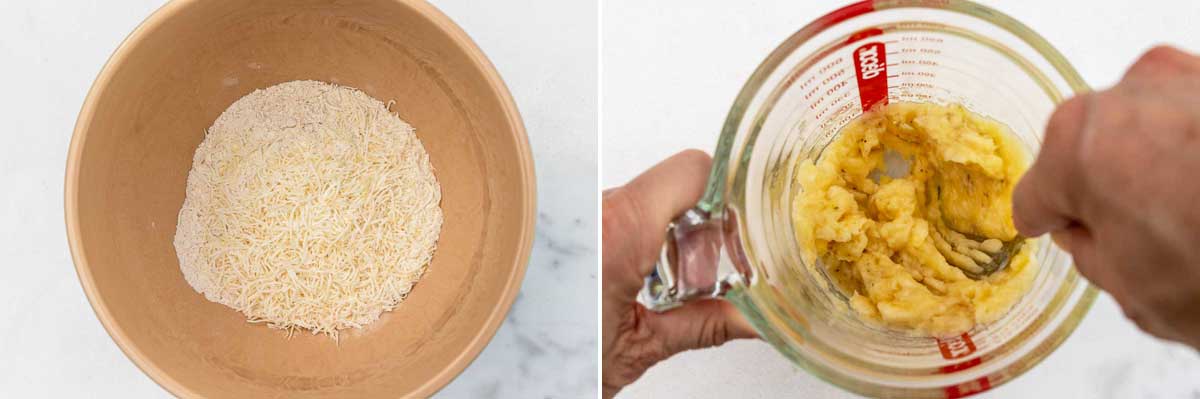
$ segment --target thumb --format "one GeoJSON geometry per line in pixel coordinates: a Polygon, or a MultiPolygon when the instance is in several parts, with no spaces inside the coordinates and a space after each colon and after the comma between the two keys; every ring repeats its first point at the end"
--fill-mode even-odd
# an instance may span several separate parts
{"type": "Polygon", "coordinates": [[[664,313],[654,313],[648,322],[661,338],[669,356],[682,351],[717,346],[733,339],[752,338],[758,337],[756,332],[737,309],[729,302],[714,299],[688,303],[684,306],[664,313]]]}
{"type": "Polygon", "coordinates": [[[627,185],[609,190],[604,193],[602,215],[603,289],[614,297],[631,301],[642,287],[643,278],[651,273],[664,242],[667,227],[674,218],[697,204],[703,194],[711,163],[710,156],[698,150],[688,150],[672,156],[637,177],[627,185]]]}
{"type": "Polygon", "coordinates": [[[1035,162],[1018,183],[1013,193],[1013,221],[1015,226],[1024,236],[1033,237],[1068,227],[1074,223],[1077,213],[1074,197],[1078,181],[1075,175],[1079,144],[1087,127],[1087,113],[1092,96],[1084,95],[1068,100],[1059,106],[1048,122],[1041,150],[1035,162]]]}

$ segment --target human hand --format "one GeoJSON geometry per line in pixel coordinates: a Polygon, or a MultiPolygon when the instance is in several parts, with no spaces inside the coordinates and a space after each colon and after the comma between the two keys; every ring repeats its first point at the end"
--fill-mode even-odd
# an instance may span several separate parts
{"type": "Polygon", "coordinates": [[[626,185],[605,191],[603,195],[602,352],[602,381],[604,398],[611,398],[622,388],[636,380],[651,366],[681,351],[719,345],[731,339],[756,337],[756,333],[730,303],[718,300],[690,302],[681,307],[662,313],[651,312],[635,301],[645,277],[651,273],[664,241],[666,228],[673,218],[695,205],[703,193],[711,161],[708,155],[695,149],[677,154],[653,167],[626,185]]]}
{"type": "Polygon", "coordinates": [[[1110,293],[1136,325],[1151,334],[1200,348],[1200,177],[1200,69],[1200,58],[1168,47],[1156,47],[1143,55],[1116,86],[1104,91],[1078,96],[1062,104],[1050,119],[1040,154],[1014,191],[1014,221],[1019,231],[1029,237],[1049,232],[1059,245],[1071,253],[1080,272],[1095,284],[1110,293]]]}

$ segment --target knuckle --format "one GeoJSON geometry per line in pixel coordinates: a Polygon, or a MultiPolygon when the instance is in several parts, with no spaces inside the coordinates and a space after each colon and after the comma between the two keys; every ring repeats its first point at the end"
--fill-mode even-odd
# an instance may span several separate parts
{"type": "Polygon", "coordinates": [[[602,206],[602,217],[603,233],[615,232],[632,228],[636,210],[631,197],[629,191],[626,187],[615,188],[609,195],[604,198],[602,206]]]}
{"type": "Polygon", "coordinates": [[[1179,59],[1180,55],[1184,55],[1181,51],[1173,47],[1167,45],[1159,44],[1146,51],[1140,59],[1153,63],[1166,63],[1173,62],[1179,59]]]}
{"type": "Polygon", "coordinates": [[[1170,63],[1176,56],[1177,51],[1167,46],[1159,45],[1148,50],[1140,56],[1130,68],[1130,75],[1144,73],[1148,73],[1156,71],[1165,65],[1170,63]]]}
{"type": "Polygon", "coordinates": [[[1037,160],[1031,168],[1030,172],[1048,173],[1057,169],[1066,162],[1075,160],[1085,120],[1085,104],[1091,94],[1083,94],[1072,98],[1059,105],[1050,117],[1047,123],[1041,150],[1039,152],[1037,160]],[[1047,169],[1040,172],[1039,169],[1047,169]]]}
{"type": "Polygon", "coordinates": [[[725,322],[719,318],[710,315],[702,321],[699,339],[696,345],[697,348],[701,348],[721,345],[729,340],[729,333],[725,322]]]}
{"type": "Polygon", "coordinates": [[[1083,251],[1075,251],[1079,253],[1072,253],[1073,263],[1080,274],[1099,287],[1110,291],[1116,300],[1118,294],[1112,290],[1117,287],[1109,287],[1106,276],[1099,275],[1090,258],[1090,255],[1083,251]]]}
{"type": "Polygon", "coordinates": [[[1135,122],[1136,112],[1132,112],[1135,105],[1128,95],[1109,90],[1095,94],[1089,116],[1094,118],[1092,128],[1104,133],[1114,132],[1118,129],[1131,127],[1135,122]]]}
{"type": "Polygon", "coordinates": [[[1048,133],[1056,133],[1069,132],[1073,129],[1078,129],[1082,123],[1087,96],[1093,94],[1082,94],[1071,98],[1061,103],[1052,114],[1047,125],[1047,129],[1048,133]]]}
{"type": "Polygon", "coordinates": [[[1090,109],[1086,110],[1086,115],[1082,116],[1080,144],[1080,158],[1085,168],[1102,167],[1109,164],[1110,155],[1112,151],[1126,151],[1125,142],[1131,135],[1127,134],[1137,127],[1136,106],[1127,96],[1110,90],[1094,94],[1091,100],[1090,109]]]}
{"type": "Polygon", "coordinates": [[[1163,74],[1180,73],[1196,70],[1200,64],[1193,56],[1176,48],[1165,45],[1157,45],[1141,55],[1129,69],[1124,78],[1131,80],[1148,80],[1161,79],[1163,74]]]}
{"type": "MultiPolygon", "coordinates": [[[[637,262],[640,256],[644,255],[650,244],[646,243],[643,235],[645,216],[636,195],[626,185],[611,190],[604,198],[602,202],[601,233],[603,253],[617,255],[611,257],[614,264],[629,264],[637,262]]],[[[608,264],[609,259],[606,255],[605,264],[608,264]]]]}
{"type": "Polygon", "coordinates": [[[634,216],[635,209],[627,189],[623,186],[613,190],[602,199],[602,211],[601,231],[603,243],[617,242],[616,238],[628,234],[635,229],[636,214],[634,216]]]}

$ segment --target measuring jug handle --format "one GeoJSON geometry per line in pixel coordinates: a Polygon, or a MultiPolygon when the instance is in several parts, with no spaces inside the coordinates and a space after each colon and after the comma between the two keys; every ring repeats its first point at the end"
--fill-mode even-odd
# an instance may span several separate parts
{"type": "Polygon", "coordinates": [[[721,267],[723,253],[722,248],[722,223],[712,218],[710,213],[698,208],[692,208],[675,219],[667,228],[665,241],[654,269],[650,275],[645,278],[644,285],[638,296],[638,302],[650,310],[660,312],[680,306],[686,301],[699,298],[716,298],[722,296],[729,288],[729,272],[722,276],[722,269],[733,270],[728,267],[721,267]]]}

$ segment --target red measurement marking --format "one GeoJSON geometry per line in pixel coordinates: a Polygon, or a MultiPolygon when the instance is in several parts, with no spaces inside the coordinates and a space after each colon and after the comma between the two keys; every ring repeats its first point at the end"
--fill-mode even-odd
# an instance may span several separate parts
{"type": "Polygon", "coordinates": [[[886,104],[888,95],[888,89],[886,67],[887,63],[885,45],[880,42],[871,42],[858,47],[852,54],[862,110],[866,111],[878,103],[886,104]]]}
{"type": "Polygon", "coordinates": [[[920,82],[906,82],[899,85],[900,87],[907,88],[916,88],[929,89],[933,89],[936,87],[930,83],[920,82]]]}
{"type": "Polygon", "coordinates": [[[813,96],[817,94],[819,87],[814,87],[806,93],[803,97],[806,100],[810,100],[813,96]]]}
{"type": "Polygon", "coordinates": [[[845,75],[846,71],[845,69],[841,69],[825,77],[821,82],[823,84],[828,84],[839,80],[845,75]]]}
{"type": "Polygon", "coordinates": [[[845,43],[850,44],[871,37],[884,34],[883,30],[878,28],[869,28],[857,32],[849,36],[845,43]]]}
{"type": "Polygon", "coordinates": [[[814,74],[805,79],[800,85],[801,90],[802,89],[806,89],[809,85],[816,81],[817,76],[814,74]]]}
{"type": "Polygon", "coordinates": [[[829,87],[825,92],[825,96],[830,96],[836,93],[843,88],[848,85],[848,81],[842,81],[834,84],[829,87]]]}
{"type": "Polygon", "coordinates": [[[837,58],[830,62],[820,67],[818,73],[826,73],[834,67],[840,65],[844,60],[837,58]]]}
{"type": "Polygon", "coordinates": [[[949,399],[957,399],[962,398],[986,391],[991,388],[989,380],[985,377],[981,377],[981,378],[955,386],[945,388],[946,397],[949,399]]]}
{"type": "MultiPolygon", "coordinates": [[[[969,334],[965,333],[959,336],[948,339],[936,339],[940,351],[943,358],[949,360],[964,358],[976,352],[976,347],[969,334]]],[[[958,385],[945,388],[946,397],[952,399],[962,398],[991,389],[990,381],[986,375],[975,380],[969,381],[958,385]]],[[[982,363],[982,358],[977,358],[943,367],[939,370],[944,374],[954,373],[974,367],[982,363]]]]}
{"type": "Polygon", "coordinates": [[[810,103],[809,107],[814,110],[818,107],[825,101],[825,97],[818,97],[810,103]]]}
{"type": "Polygon", "coordinates": [[[949,360],[957,359],[965,357],[975,352],[976,347],[967,332],[959,336],[946,339],[936,339],[940,351],[944,359],[949,360]]]}
{"type": "Polygon", "coordinates": [[[933,100],[933,96],[927,94],[919,93],[904,92],[902,91],[899,96],[901,98],[913,98],[924,101],[928,101],[933,100]]]}
{"type": "Polygon", "coordinates": [[[948,374],[968,369],[978,365],[982,363],[982,360],[979,356],[968,361],[949,365],[941,367],[940,370],[942,374],[948,374]]]}

